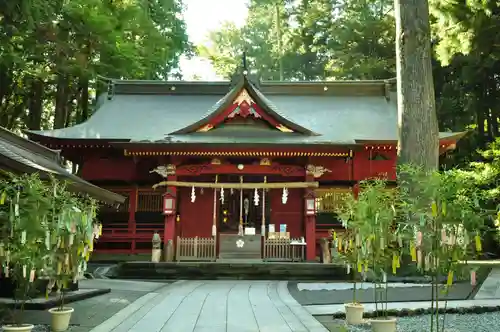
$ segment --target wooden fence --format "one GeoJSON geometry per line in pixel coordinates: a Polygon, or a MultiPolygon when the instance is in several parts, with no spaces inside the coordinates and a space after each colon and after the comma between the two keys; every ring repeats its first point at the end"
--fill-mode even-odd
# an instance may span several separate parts
{"type": "Polygon", "coordinates": [[[263,259],[266,261],[303,261],[305,258],[305,244],[300,243],[301,239],[293,239],[278,238],[274,239],[264,239],[264,248],[263,259]]]}
{"type": "Polygon", "coordinates": [[[187,238],[177,237],[176,254],[176,261],[216,261],[216,240],[214,237],[206,238],[195,237],[193,238],[187,238]]]}

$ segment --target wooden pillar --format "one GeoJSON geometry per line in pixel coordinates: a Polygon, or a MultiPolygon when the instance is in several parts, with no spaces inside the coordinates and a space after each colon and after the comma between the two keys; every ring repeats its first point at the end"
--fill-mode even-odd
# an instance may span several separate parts
{"type": "Polygon", "coordinates": [[[131,235],[132,233],[131,249],[131,253],[135,255],[136,245],[136,221],[135,216],[137,208],[138,198],[138,187],[136,186],[131,190],[129,200],[129,205],[128,212],[129,210],[128,227],[128,231],[131,235]]]}
{"type": "MultiPolygon", "coordinates": [[[[313,189],[305,189],[304,202],[303,201],[305,220],[305,229],[306,251],[306,261],[314,261],[316,258],[316,215],[305,215],[306,203],[306,197],[310,196],[315,194],[313,189]]],[[[306,174],[306,181],[314,181],[314,176],[311,174],[306,174]]]]}
{"type": "MultiPolygon", "coordinates": [[[[217,193],[217,188],[214,187],[213,200],[213,211],[212,230],[212,235],[213,237],[217,237],[217,202],[218,198],[217,193]]],[[[215,182],[216,183],[218,183],[218,175],[216,175],[215,182]]]]}
{"type": "MultiPolygon", "coordinates": [[[[176,207],[174,207],[174,213],[169,215],[165,215],[164,223],[164,242],[166,246],[171,239],[173,245],[175,237],[176,216],[177,214],[176,207]]],[[[176,203],[178,202],[177,191],[177,187],[170,186],[166,188],[176,199],[176,203]]],[[[167,178],[168,181],[177,181],[177,175],[168,175],[167,178]]]]}
{"type": "MultiPolygon", "coordinates": [[[[264,187],[262,190],[262,198],[261,196],[262,204],[262,211],[261,230],[261,236],[263,237],[263,241],[262,241],[263,243],[265,238],[266,232],[266,215],[265,217],[266,211],[266,190],[264,187]]],[[[265,176],[264,179],[264,183],[267,183],[267,176],[265,176]]]]}
{"type": "Polygon", "coordinates": [[[359,182],[358,182],[353,186],[352,190],[354,198],[357,199],[359,194],[359,182]]]}

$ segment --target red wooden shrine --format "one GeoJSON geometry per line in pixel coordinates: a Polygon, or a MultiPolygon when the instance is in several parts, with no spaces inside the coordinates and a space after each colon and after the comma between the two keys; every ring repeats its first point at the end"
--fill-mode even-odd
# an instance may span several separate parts
{"type": "MultiPolygon", "coordinates": [[[[150,253],[152,233],[157,230],[165,241],[181,238],[216,238],[240,232],[242,227],[264,237],[273,227],[276,233],[286,224],[286,233],[293,238],[304,238],[307,260],[314,260],[317,255],[319,239],[329,236],[329,230],[341,227],[334,211],[345,194],[356,194],[357,182],[368,178],[383,176],[392,181],[396,181],[397,131],[397,117],[394,81],[298,82],[257,82],[243,74],[234,82],[111,81],[108,93],[99,98],[97,112],[84,123],[63,129],[30,132],[31,138],[53,149],[60,149],[64,157],[78,165],[79,175],[88,181],[126,196],[129,200],[117,210],[102,209],[103,235],[95,251],[103,253],[150,253]],[[153,190],[153,185],[166,180],[170,184],[153,190]],[[282,183],[284,187],[260,188],[269,185],[282,183]],[[236,187],[223,189],[216,185],[222,183],[236,187]],[[249,189],[237,189],[239,183],[248,184],[249,189]]],[[[462,133],[441,133],[440,150],[443,154],[454,148],[462,133]]]]}

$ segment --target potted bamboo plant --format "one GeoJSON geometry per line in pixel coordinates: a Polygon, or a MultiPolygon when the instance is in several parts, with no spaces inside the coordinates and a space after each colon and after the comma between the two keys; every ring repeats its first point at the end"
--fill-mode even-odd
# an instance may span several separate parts
{"type": "MultiPolygon", "coordinates": [[[[401,210],[405,212],[407,228],[412,230],[412,240],[408,247],[413,260],[419,268],[432,276],[432,312],[430,326],[430,332],[444,330],[445,318],[440,319],[439,307],[440,295],[442,291],[446,293],[462,270],[468,268],[463,262],[480,255],[482,251],[482,243],[481,236],[484,229],[484,222],[493,211],[487,211],[481,207],[481,193],[470,179],[465,178],[463,173],[457,171],[435,172],[426,172],[417,168],[406,166],[401,170],[405,173],[404,179],[407,183],[402,183],[401,198],[403,205],[401,210]],[[441,285],[441,277],[446,277],[446,285],[441,285]]],[[[471,271],[471,282],[475,283],[475,271],[471,271]]]]}
{"type": "Polygon", "coordinates": [[[333,233],[333,244],[336,248],[340,258],[345,264],[347,271],[347,275],[352,275],[353,290],[352,295],[353,295],[352,302],[344,304],[346,315],[346,323],[352,325],[358,325],[364,323],[363,317],[364,309],[363,305],[357,300],[357,284],[360,271],[357,271],[358,266],[359,254],[357,243],[355,242],[356,236],[354,230],[347,230],[341,234],[333,233]]]}
{"type": "Polygon", "coordinates": [[[65,294],[68,290],[71,283],[76,283],[86,270],[87,262],[93,249],[93,243],[98,231],[94,222],[96,211],[95,201],[89,198],[79,198],[64,190],[64,186],[60,183],[54,183],[54,193],[57,193],[54,208],[54,218],[51,224],[51,230],[50,243],[47,243],[53,255],[52,263],[47,269],[46,273],[50,280],[46,291],[50,294],[55,284],[59,298],[59,306],[48,310],[51,315],[51,326],[53,332],[67,331],[74,308],[65,306],[65,294]]]}
{"type": "MultiPolygon", "coordinates": [[[[386,187],[385,181],[376,179],[374,180],[364,181],[360,183],[360,191],[357,198],[353,197],[348,198],[339,213],[344,223],[344,227],[352,234],[350,241],[353,245],[354,249],[351,256],[347,255],[346,257],[351,263],[355,263],[355,267],[356,271],[365,273],[369,271],[376,276],[386,280],[385,274],[386,268],[386,257],[390,254],[389,249],[393,239],[394,233],[391,232],[391,228],[394,223],[395,213],[396,210],[394,196],[386,187]]],[[[395,320],[391,319],[382,320],[378,318],[371,328],[376,329],[378,325],[385,323],[395,327],[395,320]]]]}
{"type": "Polygon", "coordinates": [[[388,189],[383,181],[377,180],[365,188],[364,193],[375,208],[371,213],[375,213],[371,217],[367,216],[365,226],[365,232],[370,234],[366,240],[366,250],[369,257],[369,264],[374,278],[375,288],[375,317],[370,320],[371,327],[373,332],[396,332],[396,317],[388,317],[387,303],[388,305],[388,284],[387,277],[390,273],[395,274],[400,266],[400,258],[402,254],[404,236],[395,221],[397,205],[396,191],[388,189]]]}
{"type": "Polygon", "coordinates": [[[6,181],[2,181],[0,189],[0,211],[3,221],[1,225],[3,234],[0,258],[5,278],[11,278],[16,288],[15,296],[16,306],[13,316],[13,323],[2,327],[4,331],[30,331],[35,327],[31,324],[27,324],[23,322],[24,305],[35,288],[35,279],[42,269],[47,252],[41,240],[45,231],[46,225],[45,220],[49,212],[50,202],[47,186],[35,175],[25,175],[19,176],[8,174],[6,181]]]}
{"type": "Polygon", "coordinates": [[[346,322],[349,324],[360,324],[364,323],[363,316],[364,308],[357,298],[357,281],[359,276],[369,272],[369,248],[367,244],[371,239],[371,234],[366,222],[366,218],[375,218],[376,212],[378,208],[377,201],[373,199],[376,187],[369,182],[362,182],[361,185],[362,190],[358,197],[348,196],[337,211],[338,214],[341,219],[346,232],[343,238],[339,238],[336,242],[339,250],[342,254],[348,269],[348,273],[353,272],[353,302],[345,304],[346,312],[346,322]]]}

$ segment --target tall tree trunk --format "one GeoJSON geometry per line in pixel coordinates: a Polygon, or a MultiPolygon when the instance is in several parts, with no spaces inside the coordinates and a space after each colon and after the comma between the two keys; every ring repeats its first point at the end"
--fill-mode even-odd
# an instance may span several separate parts
{"type": "Polygon", "coordinates": [[[31,84],[30,95],[29,108],[29,112],[26,123],[28,129],[33,130],[41,130],[41,123],[43,108],[43,94],[44,83],[41,79],[37,78],[33,78],[31,84]]]}
{"type": "Polygon", "coordinates": [[[78,118],[78,124],[87,120],[89,115],[89,81],[87,77],[82,76],[79,80],[79,91],[80,91],[78,103],[78,111],[79,109],[78,118]]]}
{"type": "Polygon", "coordinates": [[[497,107],[497,99],[496,82],[494,76],[489,75],[488,84],[487,95],[487,99],[488,109],[490,110],[489,115],[489,119],[491,134],[493,141],[499,134],[499,126],[498,122],[499,118],[499,111],[497,107]]]}
{"type": "Polygon", "coordinates": [[[477,144],[480,149],[486,147],[486,135],[487,129],[485,126],[486,114],[486,110],[483,109],[483,101],[482,97],[484,93],[481,91],[482,85],[477,82],[472,93],[471,98],[473,98],[473,101],[471,101],[470,106],[473,108],[470,108],[472,112],[476,112],[477,135],[478,134],[477,140],[477,144]]]}
{"type": "Polygon", "coordinates": [[[67,95],[70,96],[66,99],[68,100],[66,111],[65,127],[68,127],[72,125],[72,122],[74,113],[77,113],[74,115],[76,116],[76,120],[78,120],[78,105],[74,105],[71,101],[76,100],[78,100],[80,93],[80,92],[77,88],[75,91],[75,88],[70,86],[67,91],[67,95]],[[76,106],[76,112],[75,111],[75,107],[73,106],[76,106]]]}
{"type": "Polygon", "coordinates": [[[64,128],[67,116],[68,91],[68,81],[66,77],[63,73],[59,73],[57,80],[56,89],[55,105],[54,124],[54,128],[56,129],[60,128],[64,128]]]}
{"type": "Polygon", "coordinates": [[[430,36],[429,9],[427,0],[395,0],[396,28],[396,43],[397,71],[399,144],[398,155],[398,164],[411,164],[423,167],[426,171],[438,168],[439,156],[439,133],[435,105],[434,85],[432,75],[430,36]]]}
{"type": "Polygon", "coordinates": [[[279,81],[283,81],[284,79],[283,59],[282,44],[282,33],[280,11],[280,6],[282,5],[280,1],[277,1],[275,6],[276,12],[276,34],[277,42],[278,54],[279,76],[279,81]]]}

